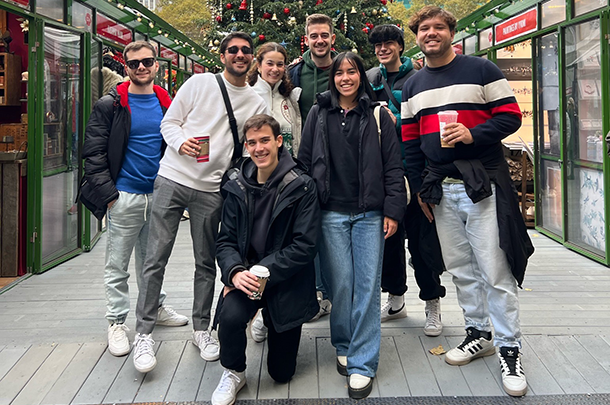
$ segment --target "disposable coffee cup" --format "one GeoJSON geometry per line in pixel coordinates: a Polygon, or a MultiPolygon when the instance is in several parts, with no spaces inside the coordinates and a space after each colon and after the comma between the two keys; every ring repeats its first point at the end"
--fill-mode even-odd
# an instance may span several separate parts
{"type": "Polygon", "coordinates": [[[199,162],[209,162],[209,135],[205,135],[203,136],[195,137],[201,149],[200,149],[199,153],[196,158],[198,163],[199,162]]]}
{"type": "Polygon", "coordinates": [[[437,113],[439,120],[440,142],[442,148],[454,148],[456,145],[451,145],[447,143],[444,139],[442,135],[444,131],[445,126],[450,123],[457,123],[458,115],[458,111],[442,111],[437,113]]]}
{"type": "Polygon", "coordinates": [[[255,265],[249,269],[250,273],[254,274],[258,279],[259,285],[260,283],[259,289],[251,294],[250,299],[255,300],[261,300],[262,296],[264,290],[268,279],[270,275],[269,269],[263,266],[259,265],[255,265]]]}

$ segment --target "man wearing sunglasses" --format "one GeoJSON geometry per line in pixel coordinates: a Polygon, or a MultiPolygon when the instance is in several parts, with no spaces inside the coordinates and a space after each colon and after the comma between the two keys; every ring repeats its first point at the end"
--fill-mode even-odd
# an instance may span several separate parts
{"type": "MultiPolygon", "coordinates": [[[[108,225],[104,283],[105,287],[107,308],[106,317],[110,324],[108,330],[108,347],[111,354],[117,356],[126,355],[130,350],[130,344],[126,334],[125,320],[129,311],[128,268],[130,257],[135,247],[136,278],[139,289],[143,288],[142,283],[142,272],[148,236],[153,186],[165,146],[160,129],[161,121],[171,102],[169,95],[164,89],[152,83],[158,69],[153,46],[144,41],[137,41],[127,45],[124,52],[129,80],[119,84],[95,104],[86,128],[83,155],[85,162],[85,176],[80,192],[81,201],[100,220],[107,214],[108,225]]],[[[178,314],[170,307],[163,305],[166,294],[162,290],[157,293],[159,301],[157,312],[157,322],[167,326],[181,326],[188,323],[188,318],[178,314]]]]}
{"type": "MultiPolygon", "coordinates": [[[[152,334],[157,318],[157,308],[166,265],[171,253],[184,209],[188,208],[195,261],[194,288],[194,298],[192,314],[193,326],[193,342],[200,350],[200,356],[207,361],[214,361],[219,359],[219,344],[209,331],[211,310],[216,275],[215,248],[223,200],[220,191],[221,178],[230,165],[234,147],[234,140],[221,90],[215,76],[211,72],[193,76],[181,87],[161,124],[162,135],[168,146],[160,165],[159,173],[155,181],[155,197],[152,203],[150,232],[143,275],[143,285],[138,298],[134,366],[140,372],[150,372],[156,365],[152,334]]],[[[243,145],[243,124],[251,116],[268,111],[265,102],[246,84],[246,74],[251,64],[253,45],[250,35],[242,32],[232,32],[222,40],[219,51],[221,62],[226,66],[221,76],[226,88],[236,121],[239,137],[243,145]]]]}

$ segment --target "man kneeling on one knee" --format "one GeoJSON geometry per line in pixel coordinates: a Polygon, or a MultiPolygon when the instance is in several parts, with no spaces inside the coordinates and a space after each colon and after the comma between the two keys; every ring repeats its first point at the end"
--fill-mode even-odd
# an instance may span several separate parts
{"type": "Polygon", "coordinates": [[[279,123],[269,115],[259,114],[247,120],[244,127],[245,144],[250,156],[243,164],[238,178],[227,183],[224,188],[227,194],[222,213],[222,224],[217,243],[217,258],[225,285],[219,315],[220,362],[225,369],[218,386],[212,396],[212,405],[226,405],[234,403],[238,391],[245,385],[247,325],[261,307],[265,325],[268,329],[268,354],[267,361],[269,374],[276,382],[286,383],[294,376],[302,325],[318,313],[313,260],[316,254],[316,243],[319,231],[320,215],[315,186],[302,164],[294,160],[282,146],[279,123]],[[266,283],[255,275],[254,265],[269,273],[266,283]],[[264,289],[262,294],[257,293],[262,284],[264,289]]]}

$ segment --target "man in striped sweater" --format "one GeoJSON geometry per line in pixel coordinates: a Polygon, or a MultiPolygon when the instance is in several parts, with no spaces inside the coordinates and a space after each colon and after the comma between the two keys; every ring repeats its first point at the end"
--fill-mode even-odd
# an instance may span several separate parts
{"type": "Polygon", "coordinates": [[[522,283],[528,257],[534,252],[522,218],[503,154],[501,140],[518,129],[521,124],[521,113],[510,86],[500,71],[493,63],[481,58],[456,55],[452,47],[456,23],[455,17],[443,9],[427,5],[410,19],[409,27],[416,35],[417,44],[426,57],[427,66],[416,74],[416,80],[408,80],[403,87],[401,116],[406,165],[411,187],[429,221],[435,220],[446,268],[452,274],[459,302],[464,314],[467,336],[461,344],[447,352],[445,359],[451,365],[464,365],[479,357],[493,355],[498,345],[503,387],[511,396],[523,396],[528,388],[521,364],[521,337],[517,288],[522,283]],[[438,111],[458,111],[458,123],[446,124],[441,134],[438,111]],[[492,323],[496,335],[492,342],[492,323]]]}

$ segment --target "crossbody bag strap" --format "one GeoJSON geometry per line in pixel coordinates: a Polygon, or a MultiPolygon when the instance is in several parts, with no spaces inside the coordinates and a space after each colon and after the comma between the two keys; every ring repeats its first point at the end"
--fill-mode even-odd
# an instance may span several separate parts
{"type": "Polygon", "coordinates": [[[224,81],[221,76],[221,72],[215,75],[215,76],[220,88],[223,98],[227,112],[231,129],[233,135],[234,143],[234,150],[232,158],[232,161],[235,161],[241,157],[243,148],[239,140],[238,131],[236,121],[224,81]]]}
{"type": "Polygon", "coordinates": [[[398,112],[402,111],[401,110],[401,104],[398,102],[389,86],[387,81],[383,75],[384,74],[380,74],[381,78],[381,81],[383,85],[384,89],[390,100],[395,106],[398,112]]]}

